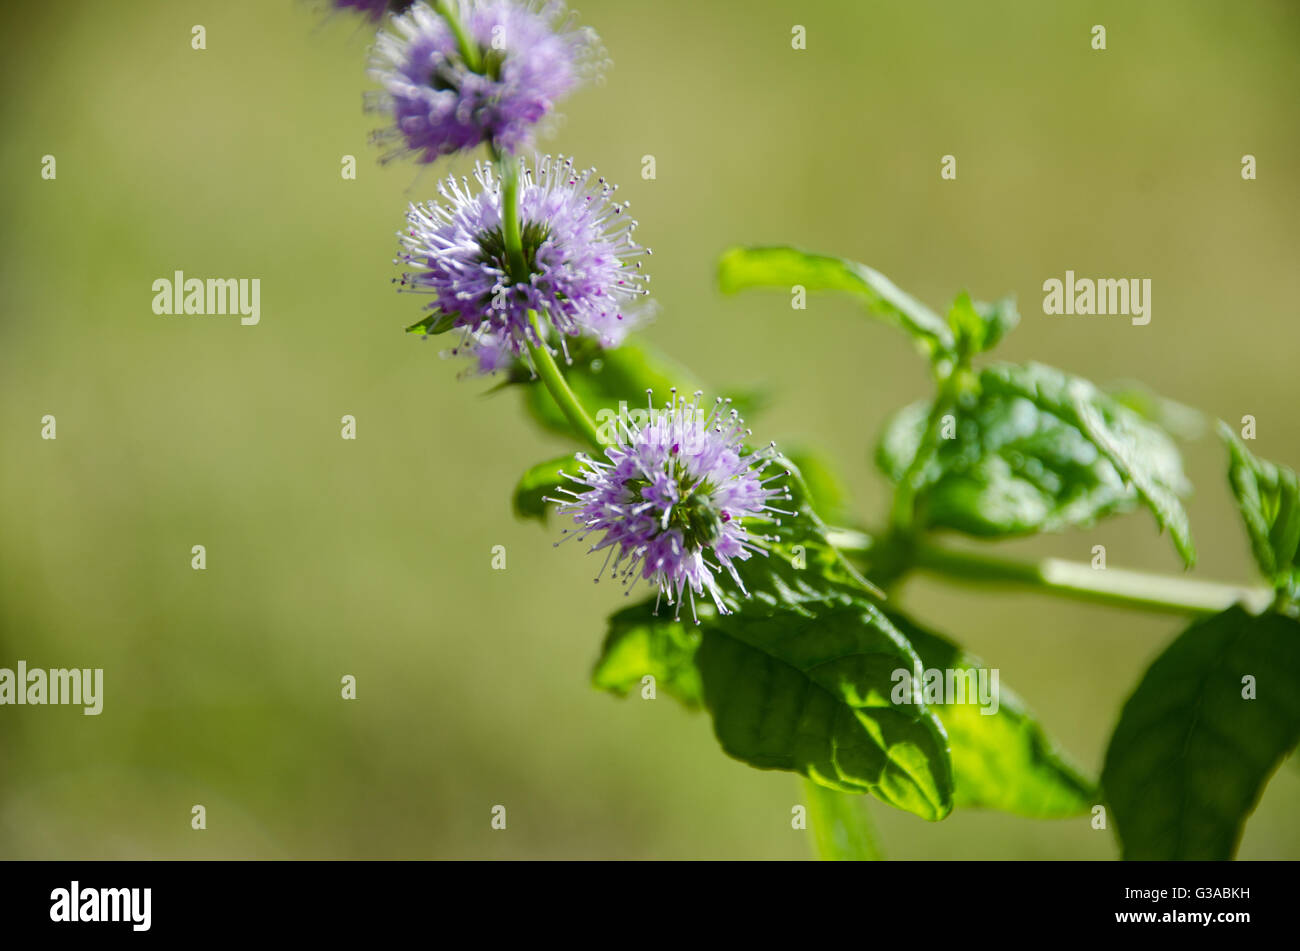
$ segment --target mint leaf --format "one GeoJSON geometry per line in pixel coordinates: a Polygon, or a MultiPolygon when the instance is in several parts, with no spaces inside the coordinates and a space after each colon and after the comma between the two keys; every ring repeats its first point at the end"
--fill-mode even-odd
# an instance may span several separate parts
{"type": "Polygon", "coordinates": [[[1220,422],[1219,432],[1229,451],[1230,459],[1228,474],[1233,493],[1247,530],[1253,555],[1263,575],[1290,600],[1300,597],[1300,481],[1293,470],[1255,457],[1228,424],[1220,422]]]}
{"type": "Polygon", "coordinates": [[[695,654],[700,642],[700,634],[694,625],[670,622],[653,615],[651,608],[643,603],[623,609],[611,617],[601,655],[593,671],[592,682],[595,687],[621,696],[642,688],[644,677],[654,676],[656,691],[663,690],[689,708],[699,707],[704,701],[699,671],[695,665],[695,654]]]}
{"type": "Polygon", "coordinates": [[[972,301],[968,294],[964,292],[956,298],[949,312],[948,322],[955,339],[955,350],[960,359],[967,360],[970,356],[990,350],[1019,323],[1019,315],[1013,299],[1008,297],[991,304],[972,301]]]}
{"type": "Polygon", "coordinates": [[[870,793],[888,803],[929,820],[942,819],[951,809],[951,777],[944,734],[933,715],[922,704],[896,705],[891,702],[892,672],[898,668],[914,669],[915,657],[897,631],[871,605],[857,605],[828,610],[813,618],[785,611],[765,618],[750,612],[715,619],[706,626],[697,660],[703,681],[705,702],[713,716],[716,735],[727,753],[760,768],[794,769],[832,788],[870,793]]]}
{"type": "Polygon", "coordinates": [[[771,528],[768,553],[736,564],[749,598],[727,588],[730,614],[720,615],[711,604],[696,602],[682,614],[698,613],[699,627],[670,619],[676,609],[662,604],[663,616],[653,615],[657,598],[615,614],[593,679],[596,685],[623,694],[648,673],[667,680],[669,693],[690,699],[699,696],[713,715],[716,736],[726,753],[759,768],[788,769],[837,790],[871,793],[886,802],[929,819],[941,819],[951,808],[952,778],[946,743],[939,720],[921,703],[893,704],[894,671],[901,668],[919,674],[918,660],[906,640],[870,600],[872,591],[826,540],[825,528],[811,506],[807,484],[792,463],[789,478],[794,516],[771,528]],[[700,680],[698,693],[685,667],[693,641],[681,629],[698,631],[693,659],[700,680]]]}
{"type": "Polygon", "coordinates": [[[826,290],[848,292],[861,301],[872,315],[904,329],[931,354],[950,351],[954,343],[954,336],[947,322],[923,304],[905,293],[883,275],[863,264],[829,256],[807,253],[791,247],[730,248],[719,261],[719,285],[724,294],[755,287],[778,287],[787,290],[797,284],[811,291],[826,290]]]}
{"type": "MultiPolygon", "coordinates": [[[[954,407],[955,439],[941,439],[927,465],[917,474],[920,490],[918,517],[924,527],[955,530],[978,537],[1008,537],[1087,526],[1112,513],[1132,509],[1139,497],[1106,456],[1078,429],[1026,399],[986,393],[972,407],[954,407]]],[[[922,401],[904,408],[888,424],[877,448],[876,461],[882,472],[896,484],[905,477],[923,437],[931,405],[922,401]]]]}
{"type": "Polygon", "coordinates": [[[1102,783],[1126,860],[1226,860],[1235,853],[1246,817],[1254,808],[1269,776],[1300,737],[1300,622],[1275,613],[1253,616],[1238,606],[1192,625],[1155,660],[1124,707],[1107,751],[1102,783]],[[1253,677],[1256,699],[1244,699],[1243,677],[1253,677]]]}
{"type": "MultiPolygon", "coordinates": [[[[694,656],[703,702],[713,716],[715,733],[725,752],[757,768],[797,771],[826,786],[848,792],[868,792],[890,804],[930,820],[942,819],[951,809],[952,784],[945,739],[937,719],[922,703],[892,704],[893,670],[917,671],[918,660],[903,637],[873,605],[834,597],[766,610],[747,603],[745,612],[722,616],[700,605],[699,646],[694,656]]],[[[694,697],[691,679],[681,673],[682,636],[666,629],[687,627],[666,616],[653,616],[654,599],[615,614],[594,679],[597,685],[623,693],[648,672],[665,678],[669,689],[679,696],[694,697]]]]}
{"type": "Polygon", "coordinates": [[[1176,549],[1188,568],[1196,561],[1188,518],[1179,496],[1189,491],[1177,448],[1163,431],[1113,400],[1088,381],[1041,364],[1031,363],[1022,365],[1000,364],[985,368],[980,375],[981,387],[986,394],[1023,398],[1079,430],[1107,458],[1156,517],[1159,527],[1168,529],[1176,549]]]}
{"type": "Polygon", "coordinates": [[[433,312],[424,319],[406,328],[405,332],[428,336],[442,334],[453,328],[458,318],[458,314],[448,314],[440,312],[433,312]]]}
{"type": "Polygon", "coordinates": [[[836,523],[843,519],[848,510],[848,494],[839,474],[825,456],[810,450],[797,448],[786,450],[787,461],[801,476],[807,492],[809,505],[828,521],[836,523]]]}
{"type": "MultiPolygon", "coordinates": [[[[929,704],[929,708],[940,717],[948,736],[955,783],[954,800],[957,807],[989,808],[1032,818],[1063,818],[1087,812],[1096,801],[1097,789],[1061,752],[1016,693],[1001,685],[999,678],[996,713],[986,713],[973,697],[962,703],[929,704]]],[[[908,640],[926,670],[977,670],[986,665],[942,636],[924,628],[892,609],[888,614],[891,621],[908,640]]]]}
{"type": "Polygon", "coordinates": [[[571,453],[535,465],[527,470],[516,485],[512,497],[513,509],[517,517],[526,519],[533,518],[545,523],[548,503],[544,499],[554,497],[556,492],[568,482],[561,474],[565,470],[576,474],[579,465],[571,453]]]}
{"type": "Polygon", "coordinates": [[[1181,441],[1195,440],[1203,436],[1207,427],[1206,417],[1201,411],[1156,393],[1140,382],[1132,381],[1123,381],[1104,386],[1105,391],[1111,398],[1159,427],[1171,436],[1181,441]]]}

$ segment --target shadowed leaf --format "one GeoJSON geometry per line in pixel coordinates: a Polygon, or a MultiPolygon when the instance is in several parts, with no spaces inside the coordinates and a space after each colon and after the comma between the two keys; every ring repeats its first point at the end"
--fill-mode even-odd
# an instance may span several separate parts
{"type": "Polygon", "coordinates": [[[1223,860],[1233,857],[1246,819],[1253,810],[1267,780],[1286,753],[1300,741],[1300,622],[1277,614],[1252,616],[1238,606],[1192,625],[1155,660],[1124,707],[1107,750],[1102,783],[1126,860],[1223,860]],[[1254,677],[1255,698],[1246,698],[1243,677],[1254,677]]]}

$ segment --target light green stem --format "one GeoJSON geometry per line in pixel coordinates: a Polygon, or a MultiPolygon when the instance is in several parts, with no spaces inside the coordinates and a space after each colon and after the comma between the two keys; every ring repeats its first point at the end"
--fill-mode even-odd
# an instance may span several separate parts
{"type": "Polygon", "coordinates": [[[804,777],[803,788],[807,802],[808,816],[818,856],[823,860],[840,861],[880,861],[884,857],[875,841],[864,795],[839,792],[804,777]]]}
{"type": "Polygon", "coordinates": [[[949,578],[977,583],[1000,582],[1039,589],[1074,599],[1165,613],[1205,615],[1218,613],[1239,602],[1254,612],[1265,610],[1273,600],[1271,590],[1114,568],[1094,568],[1089,564],[1049,558],[1034,562],[1024,562],[956,551],[922,542],[914,551],[916,568],[949,578]]]}
{"type": "MultiPolygon", "coordinates": [[[[569,386],[546,343],[544,325],[535,312],[530,312],[530,320],[537,343],[528,342],[528,348],[534,369],[560,410],[578,435],[595,450],[603,450],[596,426],[576,395],[569,386]]],[[[502,236],[511,277],[516,280],[526,280],[527,266],[523,252],[518,204],[520,176],[518,162],[514,157],[489,144],[489,149],[500,173],[502,192],[502,236]]]]}
{"type": "Polygon", "coordinates": [[[952,411],[961,392],[971,387],[971,372],[964,357],[944,371],[937,371],[938,394],[930,409],[915,456],[897,485],[891,506],[890,516],[893,532],[902,537],[909,537],[914,531],[916,500],[920,480],[939,448],[944,417],[952,411]]]}
{"type": "Polygon", "coordinates": [[[942,424],[943,416],[949,412],[952,402],[950,397],[942,395],[933,404],[928,415],[915,456],[896,486],[891,506],[890,517],[893,530],[901,535],[910,534],[915,518],[915,501],[919,480],[937,451],[939,428],[942,424]]]}
{"type": "MultiPolygon", "coordinates": [[[[1022,561],[979,553],[960,551],[919,539],[910,551],[908,567],[950,579],[982,586],[996,584],[1032,589],[1077,600],[1172,614],[1205,615],[1218,613],[1239,602],[1252,612],[1265,611],[1273,601],[1273,592],[1266,588],[1211,582],[1117,568],[1094,568],[1089,564],[1051,558],[1034,561],[1022,561]]],[[[870,562],[877,543],[869,534],[835,527],[828,530],[828,539],[842,552],[866,562],[870,575],[870,562]]]]}
{"type": "Polygon", "coordinates": [[[521,225],[518,206],[520,176],[518,160],[508,154],[503,154],[492,146],[492,152],[500,171],[502,183],[502,233],[507,259],[507,267],[512,278],[517,281],[525,281],[527,277],[527,264],[522,246],[521,225]]]}
{"type": "Polygon", "coordinates": [[[599,438],[597,428],[566,381],[551,352],[545,345],[541,326],[535,313],[533,319],[534,331],[543,342],[540,346],[529,342],[528,346],[535,370],[559,408],[576,432],[595,450],[602,451],[604,447],[599,438]]]}
{"type": "Polygon", "coordinates": [[[482,58],[477,46],[470,38],[456,14],[451,3],[441,0],[437,0],[436,9],[439,14],[445,21],[455,37],[463,59],[467,67],[474,72],[482,72],[482,58]]]}

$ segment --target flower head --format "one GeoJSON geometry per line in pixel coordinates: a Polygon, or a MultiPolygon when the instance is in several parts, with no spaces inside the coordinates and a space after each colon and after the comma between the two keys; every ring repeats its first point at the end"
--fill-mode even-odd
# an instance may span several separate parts
{"type": "MultiPolygon", "coordinates": [[[[651,253],[631,240],[636,224],[626,212],[627,204],[612,200],[615,189],[592,171],[576,172],[572,161],[544,157],[536,162],[536,172],[523,168],[518,203],[523,262],[510,262],[505,246],[501,185],[491,165],[480,163],[474,172],[479,189],[472,189],[467,179],[448,178],[437,188],[445,203],[426,202],[409,206],[407,229],[399,234],[402,249],[396,262],[406,267],[399,280],[400,289],[432,294],[429,310],[462,331],[461,347],[472,354],[489,347],[517,357],[525,355],[529,346],[557,346],[567,354],[566,337],[589,336],[605,347],[614,347],[645,314],[626,305],[648,294],[639,257],[651,253]]],[[[494,370],[501,365],[496,355],[487,361],[494,370]]]]}
{"type": "Polygon", "coordinates": [[[486,142],[499,150],[514,152],[529,141],[532,129],[585,75],[599,71],[603,64],[601,47],[593,31],[575,27],[560,0],[443,0],[448,17],[421,1],[391,20],[392,31],[379,34],[369,70],[384,90],[370,98],[370,108],[391,114],[393,125],[376,133],[376,140],[393,145],[385,158],[412,153],[421,163],[486,142]]]}
{"type": "Polygon", "coordinates": [[[411,0],[335,0],[334,6],[338,9],[353,9],[365,14],[371,19],[377,21],[383,18],[384,13],[390,10],[396,13],[403,12],[412,5],[411,0]]]}
{"type": "Polygon", "coordinates": [[[695,615],[695,596],[707,590],[721,614],[729,613],[716,575],[725,569],[743,594],[747,593],[735,565],[757,551],[765,555],[769,537],[750,533],[753,522],[780,522],[776,515],[793,514],[771,506],[773,501],[790,499],[788,488],[767,485],[789,474],[787,470],[763,479],[763,471],[776,457],[774,446],[746,454],[743,441],[750,434],[728,400],[719,399],[707,417],[700,407],[700,392],[690,402],[673,391],[673,398],[662,408],[651,407],[644,425],[629,425],[626,443],[606,448],[604,461],[579,454],[580,472],[568,478],[582,489],[565,489],[557,511],[571,515],[579,527],[571,535],[583,538],[593,533],[604,533],[590,551],[608,550],[602,575],[613,559],[613,574],[629,585],[642,578],[655,584],[680,613],[684,592],[688,594],[695,615]]]}

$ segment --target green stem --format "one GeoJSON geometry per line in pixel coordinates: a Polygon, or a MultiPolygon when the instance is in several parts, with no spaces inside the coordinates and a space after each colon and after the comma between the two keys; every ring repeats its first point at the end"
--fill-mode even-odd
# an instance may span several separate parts
{"type": "Polygon", "coordinates": [[[604,447],[599,438],[597,428],[566,381],[552,354],[545,344],[541,326],[537,316],[532,314],[534,331],[542,342],[540,346],[529,342],[528,346],[535,370],[559,408],[578,434],[595,450],[602,451],[604,447]]]}
{"type": "Polygon", "coordinates": [[[482,73],[482,59],[477,46],[470,38],[449,3],[444,0],[437,0],[436,9],[439,14],[447,24],[456,39],[459,49],[467,67],[474,72],[482,73]]]}
{"type": "Polygon", "coordinates": [[[841,861],[869,861],[880,860],[884,857],[875,841],[864,795],[846,793],[831,789],[804,777],[803,787],[808,806],[808,816],[818,855],[822,860],[841,861]]]}
{"type": "MultiPolygon", "coordinates": [[[[1219,613],[1239,601],[1254,613],[1268,609],[1274,597],[1268,588],[1226,584],[1116,568],[1094,569],[1091,565],[1052,558],[1035,561],[1023,561],[977,553],[959,551],[919,539],[908,549],[909,567],[943,577],[982,586],[997,584],[1021,587],[1077,600],[1173,614],[1204,615],[1219,613]]],[[[869,563],[881,547],[871,536],[853,530],[831,529],[828,537],[839,550],[864,558],[869,563]]]]}
{"type": "Polygon", "coordinates": [[[1035,562],[1025,562],[966,553],[923,543],[915,548],[915,564],[919,569],[947,577],[979,584],[994,581],[1035,588],[1079,600],[1165,613],[1205,615],[1218,613],[1240,601],[1253,611],[1265,611],[1273,598],[1269,590],[1114,568],[1094,569],[1091,565],[1051,558],[1035,562]]]}
{"type": "Polygon", "coordinates": [[[942,441],[943,418],[952,412],[961,393],[974,385],[967,365],[960,360],[945,372],[937,372],[937,396],[929,411],[917,452],[896,487],[890,510],[891,525],[896,536],[905,538],[911,536],[916,518],[916,495],[919,489],[919,481],[937,452],[942,441]]]}
{"type": "Polygon", "coordinates": [[[913,459],[899,480],[891,503],[890,520],[894,531],[900,535],[910,534],[915,518],[915,501],[919,479],[937,450],[937,436],[944,415],[949,412],[950,402],[937,398],[930,410],[923,431],[922,440],[913,459]]]}
{"type": "MultiPolygon", "coordinates": [[[[579,436],[595,450],[603,450],[596,426],[568,384],[547,345],[544,326],[535,312],[530,312],[530,320],[537,343],[529,342],[528,347],[534,369],[560,410],[579,436]]],[[[519,166],[517,160],[490,144],[489,149],[500,173],[502,188],[502,236],[507,259],[507,267],[514,280],[525,280],[527,275],[527,266],[523,251],[518,204],[519,180],[519,166]]]]}
{"type": "Polygon", "coordinates": [[[520,175],[518,161],[512,156],[502,153],[494,146],[489,147],[500,172],[502,185],[502,233],[507,259],[507,267],[512,278],[517,281],[525,281],[529,275],[522,244],[521,225],[518,206],[520,175]]]}

